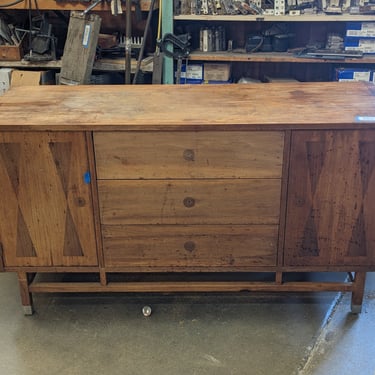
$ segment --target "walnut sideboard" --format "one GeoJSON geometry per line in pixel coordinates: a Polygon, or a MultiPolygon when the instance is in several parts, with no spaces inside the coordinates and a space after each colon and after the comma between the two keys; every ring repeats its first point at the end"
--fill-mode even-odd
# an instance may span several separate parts
{"type": "Polygon", "coordinates": [[[32,313],[32,294],[39,292],[212,292],[260,291],[265,292],[345,291],[352,293],[352,311],[360,312],[367,271],[375,271],[375,85],[362,83],[272,83],[255,85],[50,86],[14,88],[0,98],[0,271],[17,272],[25,313],[32,313]],[[345,280],[290,278],[290,274],[323,274],[327,272],[348,274],[345,280]],[[266,280],[250,276],[268,274],[266,280]]]}

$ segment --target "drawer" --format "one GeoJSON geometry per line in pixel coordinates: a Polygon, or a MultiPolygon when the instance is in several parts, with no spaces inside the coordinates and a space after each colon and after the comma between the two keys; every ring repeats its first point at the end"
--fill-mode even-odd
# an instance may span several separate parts
{"type": "Polygon", "coordinates": [[[103,226],[103,240],[105,263],[106,267],[205,267],[221,267],[229,269],[251,266],[276,266],[278,226],[274,225],[232,226],[170,226],[166,225],[150,226],[128,226],[103,226]]]}
{"type": "Polygon", "coordinates": [[[135,180],[98,180],[100,212],[102,224],[245,224],[279,224],[281,179],[238,179],[236,180],[145,180],[141,181],[135,180]]]}
{"type": "Polygon", "coordinates": [[[174,179],[185,178],[281,178],[284,132],[213,132],[153,132],[149,133],[135,132],[114,132],[94,133],[95,152],[97,168],[97,175],[99,179],[143,179],[168,178],[174,179]]]}

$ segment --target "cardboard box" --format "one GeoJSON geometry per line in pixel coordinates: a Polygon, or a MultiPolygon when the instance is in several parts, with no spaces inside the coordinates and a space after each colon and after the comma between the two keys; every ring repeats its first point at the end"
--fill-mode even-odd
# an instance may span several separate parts
{"type": "Polygon", "coordinates": [[[25,38],[23,38],[23,40],[17,45],[0,45],[0,61],[21,61],[24,55],[24,42],[25,38]]]}
{"type": "MultiPolygon", "coordinates": [[[[203,79],[203,64],[188,64],[186,67],[186,64],[182,64],[181,73],[181,79],[180,83],[183,84],[198,84],[202,83],[203,79]]],[[[176,73],[175,71],[175,79],[176,77],[177,71],[176,73]]]]}
{"type": "Polygon", "coordinates": [[[355,37],[375,37],[375,22],[348,22],[346,26],[346,36],[355,37]]]}
{"type": "Polygon", "coordinates": [[[365,54],[375,54],[375,38],[352,37],[351,37],[346,37],[344,43],[345,52],[346,51],[361,51],[365,54]]]}
{"type": "Polygon", "coordinates": [[[231,65],[228,63],[204,63],[204,72],[203,77],[204,75],[204,81],[219,81],[226,82],[230,80],[231,72],[231,65]]]}
{"type": "Polygon", "coordinates": [[[367,82],[372,81],[373,77],[373,73],[370,69],[352,68],[336,68],[335,72],[336,80],[337,81],[341,82],[354,81],[363,81],[367,82]]]}
{"type": "Polygon", "coordinates": [[[4,68],[0,69],[0,95],[2,95],[7,91],[9,90],[11,83],[11,79],[12,69],[10,68],[4,68]]]}
{"type": "Polygon", "coordinates": [[[51,84],[55,84],[55,73],[52,71],[40,71],[18,70],[13,70],[11,80],[11,87],[24,86],[47,85],[51,84]]]}

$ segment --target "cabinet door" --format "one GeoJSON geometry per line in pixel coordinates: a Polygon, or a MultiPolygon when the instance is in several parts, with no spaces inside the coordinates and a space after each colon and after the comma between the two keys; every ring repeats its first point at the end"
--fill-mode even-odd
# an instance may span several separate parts
{"type": "Polygon", "coordinates": [[[61,132],[9,132],[0,134],[0,241],[3,247],[5,266],[83,266],[97,264],[96,247],[91,192],[91,185],[83,180],[88,167],[87,147],[85,133],[61,132]]]}
{"type": "Polygon", "coordinates": [[[292,141],[288,193],[284,263],[288,266],[307,265],[328,266],[375,265],[375,132],[368,130],[359,130],[355,131],[297,131],[292,133],[292,141]]]}

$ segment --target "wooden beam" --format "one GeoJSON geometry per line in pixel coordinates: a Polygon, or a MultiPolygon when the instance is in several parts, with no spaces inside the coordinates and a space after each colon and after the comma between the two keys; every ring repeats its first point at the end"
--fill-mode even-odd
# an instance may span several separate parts
{"type": "Polygon", "coordinates": [[[151,292],[180,292],[184,293],[189,292],[286,292],[329,291],[351,291],[353,283],[347,282],[287,282],[282,284],[278,284],[273,282],[217,282],[213,281],[203,282],[110,282],[106,285],[102,285],[97,282],[33,282],[29,288],[31,292],[55,293],[60,292],[74,293],[79,292],[151,292]]]}

